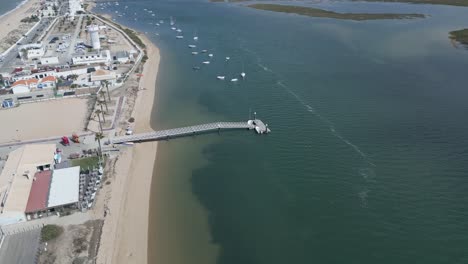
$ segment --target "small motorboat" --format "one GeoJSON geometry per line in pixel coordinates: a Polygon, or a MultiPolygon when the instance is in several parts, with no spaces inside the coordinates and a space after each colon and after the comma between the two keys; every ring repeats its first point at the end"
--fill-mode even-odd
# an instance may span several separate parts
{"type": "Polygon", "coordinates": [[[194,65],[193,70],[200,70],[200,67],[196,66],[195,67],[194,65]]]}
{"type": "Polygon", "coordinates": [[[203,61],[205,62],[201,62],[204,64],[210,64],[210,61],[203,61]]]}
{"type": "Polygon", "coordinates": [[[171,27],[171,30],[176,30],[176,28],[175,27],[171,27]]]}
{"type": "Polygon", "coordinates": [[[199,53],[195,51],[194,52],[193,50],[192,55],[197,55],[199,53]]]}
{"type": "Polygon", "coordinates": [[[226,60],[230,60],[230,57],[226,57],[226,60]]]}
{"type": "Polygon", "coordinates": [[[245,79],[246,74],[244,73],[246,72],[243,72],[240,74],[243,79],[245,79]]]}
{"type": "Polygon", "coordinates": [[[233,78],[232,80],[231,78],[231,82],[237,82],[239,80],[237,78],[233,78]]]}
{"type": "Polygon", "coordinates": [[[190,48],[196,48],[196,45],[191,45],[193,44],[187,46],[190,48]]]}
{"type": "Polygon", "coordinates": [[[185,38],[181,35],[176,36],[177,39],[181,39],[185,38]]]}
{"type": "Polygon", "coordinates": [[[225,78],[225,76],[217,76],[217,79],[220,80],[224,80],[225,78]]]}
{"type": "Polygon", "coordinates": [[[213,54],[210,54],[207,56],[212,57],[213,57],[213,54]]]}
{"type": "Polygon", "coordinates": [[[180,29],[176,29],[176,31],[180,33],[181,32],[183,31],[180,29]]]}
{"type": "Polygon", "coordinates": [[[207,53],[207,50],[203,50],[200,52],[204,53],[207,53]]]}

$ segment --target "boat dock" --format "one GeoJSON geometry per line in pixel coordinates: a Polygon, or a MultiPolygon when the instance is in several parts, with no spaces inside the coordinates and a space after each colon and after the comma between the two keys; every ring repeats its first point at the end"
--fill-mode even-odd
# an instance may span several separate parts
{"type": "Polygon", "coordinates": [[[220,132],[226,130],[238,130],[242,129],[249,130],[254,130],[258,134],[266,134],[272,132],[264,122],[258,119],[254,119],[246,122],[218,122],[198,125],[165,130],[121,136],[109,138],[108,144],[116,144],[133,143],[151,141],[167,140],[174,138],[214,132],[220,132]]]}

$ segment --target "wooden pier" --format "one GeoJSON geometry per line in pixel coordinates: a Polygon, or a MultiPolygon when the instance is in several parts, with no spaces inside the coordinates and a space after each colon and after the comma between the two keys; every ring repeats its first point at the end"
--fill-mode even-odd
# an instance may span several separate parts
{"type": "Polygon", "coordinates": [[[238,130],[242,129],[249,130],[254,130],[258,134],[266,134],[270,132],[267,124],[264,124],[259,118],[245,122],[218,122],[198,125],[165,130],[121,136],[109,138],[108,144],[119,144],[152,141],[167,140],[173,138],[189,136],[206,133],[217,132],[228,130],[238,130]]]}

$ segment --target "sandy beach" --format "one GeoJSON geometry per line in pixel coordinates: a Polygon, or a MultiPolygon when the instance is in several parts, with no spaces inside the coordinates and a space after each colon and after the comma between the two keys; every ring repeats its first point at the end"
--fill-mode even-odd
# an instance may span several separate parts
{"type": "MultiPolygon", "coordinates": [[[[10,12],[0,17],[0,42],[5,42],[5,38],[7,37],[9,33],[18,29],[21,27],[26,27],[30,28],[35,24],[33,23],[26,24],[21,22],[21,20],[26,17],[31,16],[34,12],[34,10],[38,9],[40,5],[40,0],[29,0],[23,4],[10,12]]],[[[28,29],[26,28],[21,30],[21,32],[28,29]]],[[[2,48],[0,48],[0,52],[3,52],[2,48]]]]}
{"type": "MultiPolygon", "coordinates": [[[[135,263],[142,264],[147,263],[147,255],[149,207],[151,183],[156,156],[157,142],[135,144],[135,145],[124,150],[120,153],[114,169],[111,192],[107,206],[109,213],[104,223],[97,263],[135,263]]],[[[149,58],[145,64],[139,84],[139,88],[146,88],[139,91],[137,96],[136,103],[132,116],[135,117],[135,133],[151,131],[150,120],[154,101],[157,90],[155,86],[160,59],[159,50],[147,38],[142,37],[147,47],[147,54],[149,58]]]]}
{"type": "Polygon", "coordinates": [[[73,98],[71,99],[53,100],[44,102],[36,103],[23,104],[19,107],[0,111],[0,119],[4,125],[2,127],[2,133],[0,133],[0,143],[13,142],[18,141],[69,135],[75,132],[78,133],[83,131],[85,123],[87,117],[88,107],[87,99],[73,98]]]}

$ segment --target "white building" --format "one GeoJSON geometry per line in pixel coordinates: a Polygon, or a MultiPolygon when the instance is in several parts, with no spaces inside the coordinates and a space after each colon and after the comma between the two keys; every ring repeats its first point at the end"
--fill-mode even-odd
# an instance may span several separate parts
{"type": "Polygon", "coordinates": [[[109,50],[105,50],[99,52],[93,53],[89,53],[82,55],[74,55],[72,58],[72,63],[75,65],[85,65],[98,64],[102,63],[109,64],[111,61],[111,55],[109,50]]]}
{"type": "Polygon", "coordinates": [[[80,0],[69,0],[69,8],[68,13],[70,21],[71,20],[73,20],[75,16],[76,16],[78,12],[80,12],[84,11],[82,7],[82,1],[80,0]]]}
{"type": "Polygon", "coordinates": [[[44,57],[40,58],[40,61],[42,65],[52,65],[59,64],[59,60],[58,57],[44,57]]]}
{"type": "Polygon", "coordinates": [[[29,92],[33,89],[37,88],[38,82],[40,82],[36,79],[28,79],[26,80],[20,80],[13,83],[11,87],[14,95],[15,94],[27,93],[29,92]]]}
{"type": "Polygon", "coordinates": [[[90,35],[91,39],[91,44],[94,50],[100,50],[101,47],[100,42],[99,30],[99,26],[95,25],[91,25],[87,27],[87,30],[90,35]]]}
{"type": "Polygon", "coordinates": [[[26,55],[28,60],[37,59],[38,59],[42,58],[45,54],[45,49],[41,47],[42,48],[35,48],[27,49],[26,55]]]}
{"type": "Polygon", "coordinates": [[[47,206],[49,208],[54,208],[59,206],[63,206],[78,203],[79,199],[79,187],[80,167],[78,166],[54,170],[51,181],[49,194],[47,206]]]}
{"type": "MultiPolygon", "coordinates": [[[[114,56],[114,61],[117,61],[122,64],[128,63],[131,60],[130,55],[128,52],[124,51],[118,51],[114,56]]],[[[132,57],[133,59],[133,56],[132,57]]]]}

